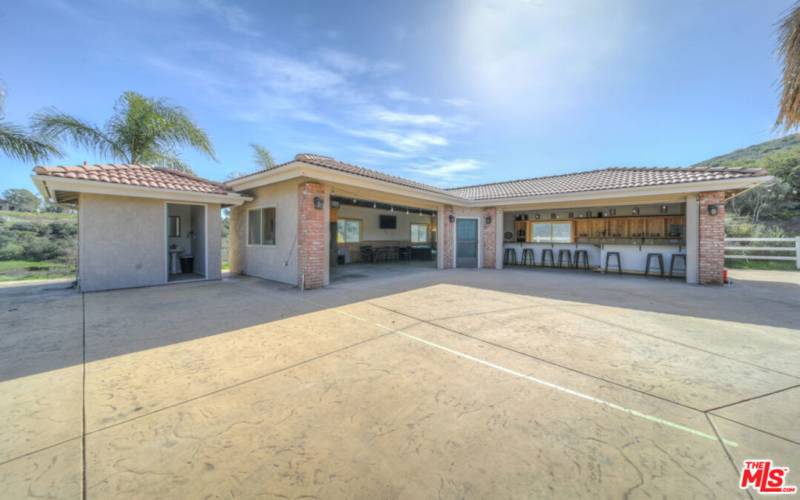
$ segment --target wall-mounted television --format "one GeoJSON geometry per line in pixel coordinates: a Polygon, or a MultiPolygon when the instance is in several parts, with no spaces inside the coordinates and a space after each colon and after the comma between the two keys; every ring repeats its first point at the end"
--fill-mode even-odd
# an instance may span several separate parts
{"type": "Polygon", "coordinates": [[[386,215],[379,215],[379,225],[380,229],[397,229],[397,220],[396,216],[386,215]]]}

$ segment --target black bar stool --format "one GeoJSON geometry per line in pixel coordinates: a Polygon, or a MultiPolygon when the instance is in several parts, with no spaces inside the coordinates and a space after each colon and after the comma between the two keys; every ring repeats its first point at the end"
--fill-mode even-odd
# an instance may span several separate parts
{"type": "Polygon", "coordinates": [[[682,260],[683,264],[683,272],[686,272],[686,254],[672,254],[670,262],[669,277],[672,278],[673,276],[674,267],[676,260],[682,260]]]}
{"type": "Polygon", "coordinates": [[[549,256],[550,260],[550,267],[555,267],[555,261],[554,257],[553,250],[549,248],[546,248],[542,250],[541,262],[542,267],[546,267],[546,257],[549,256]]]}
{"type": "Polygon", "coordinates": [[[515,248],[506,248],[504,252],[504,265],[517,265],[517,256],[515,248]]]}
{"type": "Polygon", "coordinates": [[[660,277],[664,277],[664,264],[663,255],[659,253],[648,253],[647,256],[646,263],[645,276],[649,275],[651,264],[651,259],[655,257],[659,267],[660,277]]]}
{"type": "Polygon", "coordinates": [[[566,256],[567,264],[566,268],[572,267],[572,252],[568,249],[560,249],[558,253],[558,266],[559,268],[563,267],[563,257],[566,256]]]}
{"type": "Polygon", "coordinates": [[[530,248],[525,248],[522,254],[521,265],[526,266],[535,266],[534,250],[530,248]]]}
{"type": "Polygon", "coordinates": [[[581,258],[583,258],[583,269],[590,270],[589,259],[587,250],[576,250],[575,253],[574,267],[577,269],[581,266],[580,265],[581,258]]]}
{"type": "Polygon", "coordinates": [[[608,272],[609,265],[609,261],[612,256],[616,258],[618,274],[622,275],[622,272],[620,252],[607,252],[606,254],[604,274],[608,272]]]}

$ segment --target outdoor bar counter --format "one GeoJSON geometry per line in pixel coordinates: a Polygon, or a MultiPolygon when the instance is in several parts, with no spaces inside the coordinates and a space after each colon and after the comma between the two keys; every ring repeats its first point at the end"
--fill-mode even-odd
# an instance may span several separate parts
{"type": "MultiPolygon", "coordinates": [[[[542,266],[542,251],[547,248],[552,249],[554,257],[557,263],[559,249],[570,249],[574,264],[575,250],[586,250],[589,257],[589,263],[592,268],[604,268],[607,252],[619,252],[622,263],[623,272],[641,274],[645,272],[647,253],[658,253],[663,255],[665,274],[669,272],[670,260],[673,254],[685,254],[685,241],[678,239],[669,239],[616,238],[597,240],[583,240],[579,239],[573,243],[543,243],[521,242],[504,242],[504,249],[509,248],[515,249],[517,263],[521,265],[523,249],[529,248],[534,250],[535,266],[542,266]]],[[[683,275],[684,267],[684,262],[676,263],[675,275],[683,275]]],[[[610,262],[609,271],[616,271],[616,259],[612,258],[610,262]]],[[[651,264],[651,273],[659,273],[655,259],[651,264]]],[[[551,265],[548,258],[547,266],[551,265]]]]}

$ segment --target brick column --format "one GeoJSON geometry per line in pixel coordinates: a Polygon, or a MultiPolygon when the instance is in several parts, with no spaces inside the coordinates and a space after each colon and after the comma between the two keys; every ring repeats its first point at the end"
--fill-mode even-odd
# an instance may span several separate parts
{"type": "Polygon", "coordinates": [[[306,182],[298,185],[298,200],[299,204],[298,215],[297,248],[298,254],[298,286],[302,286],[306,289],[318,288],[326,285],[328,278],[328,250],[326,245],[328,232],[326,215],[329,209],[329,196],[325,185],[313,182],[306,182]],[[314,201],[316,197],[322,198],[324,204],[322,209],[314,208],[314,201]]]}
{"type": "Polygon", "coordinates": [[[699,204],[699,283],[704,284],[722,284],[722,274],[724,266],[725,211],[724,200],[724,192],[705,192],[698,195],[699,204]],[[708,209],[709,205],[717,205],[718,213],[714,216],[710,215],[708,209]]]}
{"type": "Polygon", "coordinates": [[[443,257],[443,269],[451,269],[455,267],[454,254],[454,232],[455,224],[450,221],[450,217],[455,215],[455,213],[452,206],[445,206],[443,212],[443,226],[440,230],[442,235],[442,243],[441,250],[443,257]]]}
{"type": "Polygon", "coordinates": [[[483,262],[481,267],[486,268],[495,268],[496,264],[497,240],[498,223],[497,216],[497,210],[493,207],[483,209],[479,223],[481,225],[482,251],[483,262]],[[486,224],[486,217],[491,217],[491,224],[486,224]]]}

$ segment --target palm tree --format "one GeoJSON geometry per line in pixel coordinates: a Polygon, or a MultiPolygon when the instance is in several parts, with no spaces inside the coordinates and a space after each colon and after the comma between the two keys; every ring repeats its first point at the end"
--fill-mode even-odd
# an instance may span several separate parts
{"type": "Polygon", "coordinates": [[[254,159],[257,165],[265,170],[275,167],[275,163],[270,151],[266,148],[258,144],[252,143],[250,145],[254,152],[254,159]]]}
{"type": "Polygon", "coordinates": [[[0,84],[0,151],[9,157],[25,162],[38,162],[43,161],[51,157],[57,157],[61,156],[61,152],[51,143],[44,139],[31,135],[22,127],[3,120],[4,116],[5,92],[4,88],[0,84]]]}
{"type": "Polygon", "coordinates": [[[783,73],[781,81],[781,95],[779,112],[776,122],[776,127],[788,130],[800,126],[800,4],[795,4],[795,6],[780,22],[778,37],[778,50],[783,66],[783,73]]]}
{"type": "Polygon", "coordinates": [[[172,105],[164,99],[149,98],[130,91],[122,95],[115,106],[111,117],[102,128],[96,126],[54,109],[50,109],[34,116],[34,127],[42,136],[62,141],[67,140],[78,146],[94,151],[103,157],[130,163],[152,164],[191,173],[191,169],[177,156],[180,146],[190,146],[215,159],[213,147],[207,134],[191,119],[183,108],[172,105]]]}

